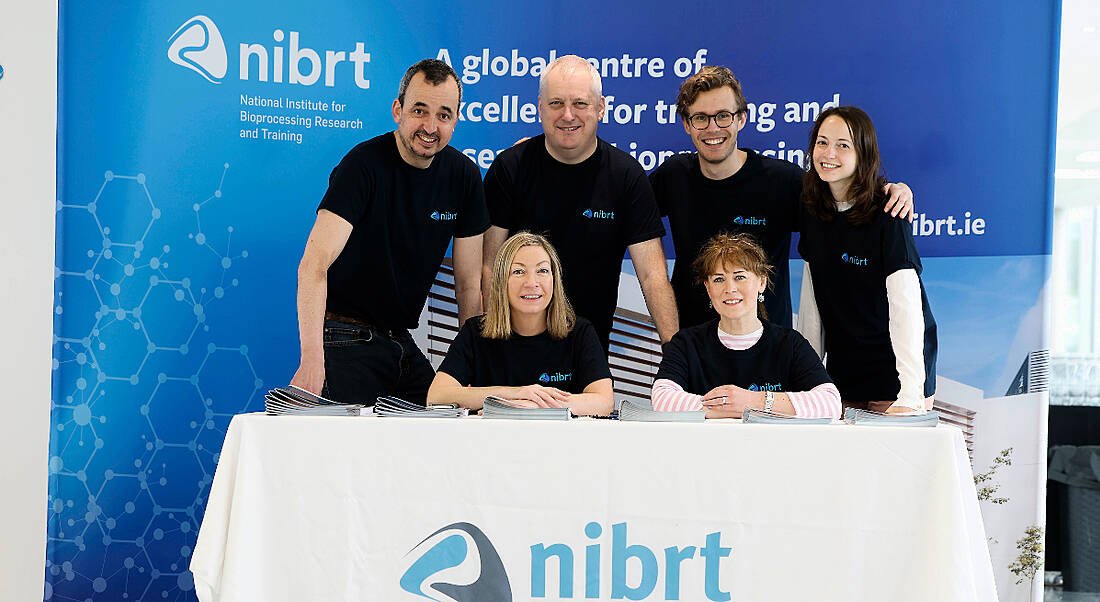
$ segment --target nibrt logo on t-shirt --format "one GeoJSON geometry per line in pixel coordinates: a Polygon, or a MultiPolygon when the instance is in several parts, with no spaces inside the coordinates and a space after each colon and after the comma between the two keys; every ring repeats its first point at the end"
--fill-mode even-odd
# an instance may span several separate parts
{"type": "Polygon", "coordinates": [[[861,258],[854,255],[850,255],[847,253],[841,254],[841,260],[846,263],[856,266],[868,266],[868,258],[861,258]]]}
{"type": "Polygon", "coordinates": [[[430,218],[436,221],[452,221],[457,219],[457,212],[437,211],[433,211],[430,216],[430,218]]]}
{"type": "Polygon", "coordinates": [[[611,220],[615,219],[615,215],[613,211],[610,212],[601,210],[594,210],[589,208],[582,211],[582,216],[590,219],[607,220],[611,220]]]}
{"type": "Polygon", "coordinates": [[[782,385],[778,383],[774,384],[770,383],[765,383],[758,385],[754,383],[747,387],[747,390],[752,391],[782,391],[782,385]]]}
{"type": "Polygon", "coordinates": [[[538,380],[543,383],[556,382],[563,382],[571,380],[572,376],[572,373],[568,373],[564,374],[559,372],[552,374],[545,372],[539,376],[538,380]]]}
{"type": "Polygon", "coordinates": [[[752,226],[766,226],[766,218],[753,216],[736,216],[732,221],[734,224],[752,226]]]}

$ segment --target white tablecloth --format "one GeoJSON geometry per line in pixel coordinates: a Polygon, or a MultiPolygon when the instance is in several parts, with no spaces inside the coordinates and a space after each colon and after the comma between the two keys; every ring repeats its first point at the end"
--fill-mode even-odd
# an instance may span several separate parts
{"type": "Polygon", "coordinates": [[[962,433],[946,425],[935,429],[834,425],[778,426],[712,421],[702,424],[643,424],[581,419],[572,422],[240,416],[229,427],[191,565],[200,600],[304,601],[309,600],[478,600],[601,599],[779,601],[996,601],[992,569],[962,433]]]}

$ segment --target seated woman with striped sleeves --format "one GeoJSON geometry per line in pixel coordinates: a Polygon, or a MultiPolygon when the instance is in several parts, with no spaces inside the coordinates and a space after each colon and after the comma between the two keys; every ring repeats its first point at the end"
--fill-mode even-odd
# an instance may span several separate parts
{"type": "Polygon", "coordinates": [[[708,241],[694,263],[697,280],[704,285],[717,316],[713,321],[679,331],[663,348],[663,358],[652,389],[653,408],[659,411],[706,410],[708,418],[740,418],[748,407],[807,417],[839,417],[841,409],[840,395],[812,347],[797,331],[767,322],[762,302],[771,269],[765,251],[745,234],[721,234],[708,241]]]}

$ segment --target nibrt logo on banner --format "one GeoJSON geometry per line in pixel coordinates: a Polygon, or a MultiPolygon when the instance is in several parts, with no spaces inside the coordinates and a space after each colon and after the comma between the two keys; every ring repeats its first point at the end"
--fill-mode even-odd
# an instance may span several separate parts
{"type": "Polygon", "coordinates": [[[168,57],[172,62],[195,71],[210,82],[221,83],[227,71],[227,55],[221,34],[216,25],[206,15],[196,15],[181,25],[169,39],[168,57]]]}
{"type": "Polygon", "coordinates": [[[227,115],[239,127],[234,138],[256,142],[303,144],[309,133],[321,130],[364,130],[364,120],[347,109],[350,103],[337,101],[330,91],[321,92],[325,97],[304,97],[310,86],[323,82],[324,89],[336,87],[338,82],[354,82],[356,89],[370,89],[370,81],[365,68],[372,58],[362,41],[356,41],[352,50],[316,49],[303,45],[303,38],[323,39],[322,34],[277,28],[272,30],[270,43],[251,40],[235,40],[227,46],[221,30],[208,15],[196,15],[186,20],[168,39],[167,57],[173,63],[194,72],[209,82],[219,84],[226,83],[232,56],[227,50],[237,49],[239,100],[234,93],[233,112],[227,115]],[[303,97],[292,97],[286,86],[302,87],[303,97]],[[267,93],[273,84],[278,93],[267,93]]]}
{"type": "MultiPolygon", "coordinates": [[[[609,582],[611,599],[646,600],[699,599],[699,589],[709,601],[727,602],[732,596],[720,586],[721,559],[730,557],[733,548],[721,546],[721,532],[708,533],[702,546],[660,546],[661,556],[647,545],[628,543],[628,524],[623,522],[611,524],[610,578],[601,574],[601,538],[604,534],[603,525],[590,521],[582,530],[588,541],[583,546],[583,568],[576,566],[578,545],[539,542],[529,545],[530,563],[530,597],[534,599],[571,599],[575,598],[574,577],[579,574],[584,585],[583,599],[601,598],[601,584],[609,582]],[[682,564],[696,559],[704,564],[702,587],[681,585],[682,564]],[[547,585],[548,565],[559,568],[556,592],[547,585]],[[628,579],[628,563],[641,568],[628,579]],[[664,574],[664,591],[657,591],[658,578],[664,574]]],[[[458,522],[439,529],[417,544],[410,552],[410,564],[398,582],[404,591],[438,602],[511,602],[512,586],[497,549],[479,528],[469,523],[458,522]],[[471,555],[469,541],[473,542],[476,555],[471,555]]]]}
{"type": "MultiPolygon", "coordinates": [[[[324,76],[324,86],[335,87],[337,67],[341,62],[351,62],[355,85],[364,90],[371,86],[365,75],[365,64],[370,62],[371,56],[365,49],[365,43],[358,41],[350,52],[330,50],[318,51],[302,45],[300,31],[290,31],[287,48],[281,45],[288,37],[282,29],[275,28],[272,33],[271,49],[259,42],[239,42],[239,80],[255,79],[262,82],[283,83],[292,84],[312,86],[324,76]],[[303,70],[303,60],[309,65],[303,70]]],[[[220,83],[226,74],[228,62],[227,52],[219,29],[210,18],[204,15],[198,15],[186,21],[169,39],[168,57],[175,63],[195,71],[212,83],[220,83]]]]}

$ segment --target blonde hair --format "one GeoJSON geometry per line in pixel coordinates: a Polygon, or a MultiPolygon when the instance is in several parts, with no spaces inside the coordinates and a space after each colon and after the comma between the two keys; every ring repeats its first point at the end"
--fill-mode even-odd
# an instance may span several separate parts
{"type": "Polygon", "coordinates": [[[539,246],[547,253],[551,264],[551,272],[554,280],[552,296],[546,311],[547,330],[550,337],[556,340],[564,339],[571,331],[576,321],[574,311],[564,292],[561,263],[555,249],[545,237],[524,231],[517,233],[506,240],[500,248],[495,258],[488,291],[486,312],[482,324],[482,336],[491,339],[509,339],[513,334],[508,296],[508,280],[510,276],[511,265],[517,253],[522,247],[539,246]]]}

